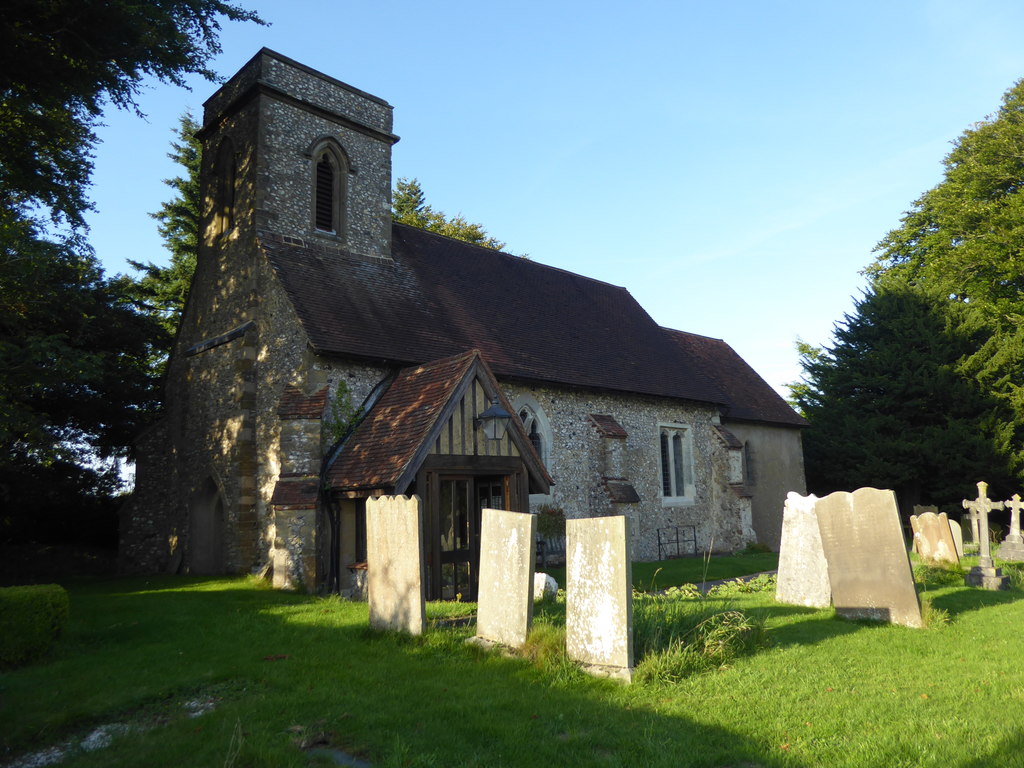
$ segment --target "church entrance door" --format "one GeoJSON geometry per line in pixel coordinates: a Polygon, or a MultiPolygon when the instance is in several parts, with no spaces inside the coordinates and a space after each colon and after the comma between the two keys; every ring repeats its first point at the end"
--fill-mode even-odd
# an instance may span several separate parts
{"type": "Polygon", "coordinates": [[[508,476],[441,475],[438,479],[437,509],[429,517],[432,523],[428,528],[427,544],[433,551],[428,559],[428,599],[476,601],[479,573],[481,511],[485,508],[508,509],[509,493],[508,476]]]}

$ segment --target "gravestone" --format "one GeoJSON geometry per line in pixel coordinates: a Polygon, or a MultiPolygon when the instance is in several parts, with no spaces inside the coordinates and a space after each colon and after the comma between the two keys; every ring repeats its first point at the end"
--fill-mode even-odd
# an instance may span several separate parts
{"type": "Polygon", "coordinates": [[[894,493],[890,490],[862,488],[850,493],[838,491],[819,500],[815,508],[832,591],[832,599],[837,614],[846,618],[883,620],[911,627],[922,627],[921,609],[914,582],[894,493]]]}
{"type": "Polygon", "coordinates": [[[976,546],[979,546],[980,542],[978,523],[978,519],[976,515],[972,514],[964,515],[964,519],[968,520],[970,524],[970,529],[971,543],[976,546]]]}
{"type": "Polygon", "coordinates": [[[514,648],[523,647],[532,623],[535,543],[537,520],[536,515],[484,508],[482,512],[481,525],[477,628],[473,641],[484,645],[494,643],[514,648]]]}
{"type": "Polygon", "coordinates": [[[910,518],[915,531],[915,538],[918,542],[918,553],[925,561],[959,564],[959,558],[947,515],[943,513],[926,512],[910,518]]]}
{"type": "Polygon", "coordinates": [[[1004,502],[1004,508],[1010,510],[1011,516],[1009,532],[997,551],[997,555],[1004,560],[1016,562],[1024,561],[1024,538],[1021,534],[1020,519],[1021,511],[1024,505],[1019,494],[1014,494],[1011,500],[1004,502]]]}
{"type": "Polygon", "coordinates": [[[613,677],[628,681],[632,679],[633,658],[631,565],[628,546],[628,520],[623,516],[567,519],[566,576],[566,650],[570,658],[581,663],[583,669],[592,674],[613,677]]]}
{"type": "Polygon", "coordinates": [[[921,556],[920,537],[920,528],[918,522],[920,516],[930,512],[938,515],[938,509],[936,506],[914,505],[913,513],[909,519],[913,534],[913,540],[912,551],[921,556]]]}
{"type": "Polygon", "coordinates": [[[991,556],[988,515],[993,510],[1003,509],[1005,503],[991,501],[987,496],[987,483],[983,481],[977,482],[978,497],[974,500],[963,500],[962,505],[971,515],[973,532],[975,522],[977,526],[977,540],[979,544],[979,563],[969,571],[965,578],[965,585],[994,590],[1009,589],[1009,578],[1002,575],[1001,569],[995,567],[991,556]]]}
{"type": "Polygon", "coordinates": [[[777,579],[776,601],[783,603],[822,608],[827,608],[831,603],[831,588],[815,510],[817,497],[813,495],[805,497],[791,491],[787,496],[784,507],[777,579]]]}
{"type": "Polygon", "coordinates": [[[419,497],[387,496],[366,501],[367,579],[370,624],[374,629],[401,631],[416,635],[422,634],[425,624],[424,584],[422,560],[422,505],[419,497]]]}
{"type": "Polygon", "coordinates": [[[955,545],[958,558],[962,559],[964,555],[963,532],[961,523],[955,520],[949,519],[949,524],[953,540],[955,545]]]}

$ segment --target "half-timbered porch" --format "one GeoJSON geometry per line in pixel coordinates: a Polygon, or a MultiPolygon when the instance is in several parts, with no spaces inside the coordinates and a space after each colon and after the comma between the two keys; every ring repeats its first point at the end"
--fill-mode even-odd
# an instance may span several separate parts
{"type": "Polygon", "coordinates": [[[552,481],[486,363],[475,350],[461,355],[402,370],[332,458],[325,473],[329,507],[327,531],[330,564],[328,577],[340,585],[342,569],[365,556],[365,497],[384,495],[419,495],[424,505],[424,572],[428,599],[476,599],[480,553],[480,521],[482,508],[496,508],[529,513],[529,493],[547,493],[552,481]],[[495,404],[510,417],[499,437],[486,435],[480,416],[495,404]]]}

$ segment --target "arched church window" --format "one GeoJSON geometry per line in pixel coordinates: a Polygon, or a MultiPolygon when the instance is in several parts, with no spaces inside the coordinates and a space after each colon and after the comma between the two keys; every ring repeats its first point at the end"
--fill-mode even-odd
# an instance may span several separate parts
{"type": "Polygon", "coordinates": [[[342,154],[331,143],[319,147],[313,154],[314,163],[313,186],[313,225],[317,231],[340,235],[344,230],[342,222],[345,205],[346,183],[348,168],[342,154]]]}
{"type": "Polygon", "coordinates": [[[222,235],[232,230],[235,224],[234,217],[236,181],[236,168],[234,152],[231,140],[224,138],[218,148],[214,168],[215,189],[214,198],[214,231],[216,235],[222,235]]]}
{"type": "Polygon", "coordinates": [[[680,502],[692,500],[695,495],[693,472],[693,448],[691,431],[687,425],[679,424],[659,425],[659,441],[663,500],[671,502],[680,502]]]}
{"type": "Polygon", "coordinates": [[[552,438],[551,429],[544,411],[530,398],[526,398],[517,404],[516,411],[523,425],[525,431],[534,449],[545,465],[550,469],[550,446],[552,438]]]}

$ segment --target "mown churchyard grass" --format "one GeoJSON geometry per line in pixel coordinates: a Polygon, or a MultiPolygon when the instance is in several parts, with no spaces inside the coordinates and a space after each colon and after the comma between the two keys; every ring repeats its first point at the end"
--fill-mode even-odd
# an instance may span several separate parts
{"type": "MultiPolygon", "coordinates": [[[[778,565],[778,553],[751,552],[731,556],[699,557],[688,557],[655,562],[632,562],[632,581],[635,589],[649,591],[666,589],[675,586],[727,579],[776,569],[778,565]]],[[[546,569],[562,586],[565,582],[565,567],[546,569]]]]}
{"type": "Polygon", "coordinates": [[[763,623],[768,640],[671,682],[618,683],[587,677],[565,660],[559,649],[559,602],[540,604],[526,659],[485,652],[463,643],[473,629],[440,621],[450,608],[439,604],[428,611],[428,631],[421,639],[369,632],[366,605],[271,591],[250,580],[159,577],[71,586],[71,619],[65,636],[45,661],[0,675],[0,763],[47,745],[70,743],[63,766],[331,766],[331,750],[342,750],[376,766],[943,766],[1013,765],[1024,752],[1024,739],[1014,714],[1024,706],[1024,676],[1020,672],[1020,627],[1024,625],[1024,595],[1017,582],[1006,593],[966,588],[960,578],[917,565],[924,598],[945,619],[920,630],[837,619],[832,612],[775,604],[772,592],[728,589],[704,599],[763,623]],[[89,753],[78,741],[106,724],[110,745],[89,753]]]}

